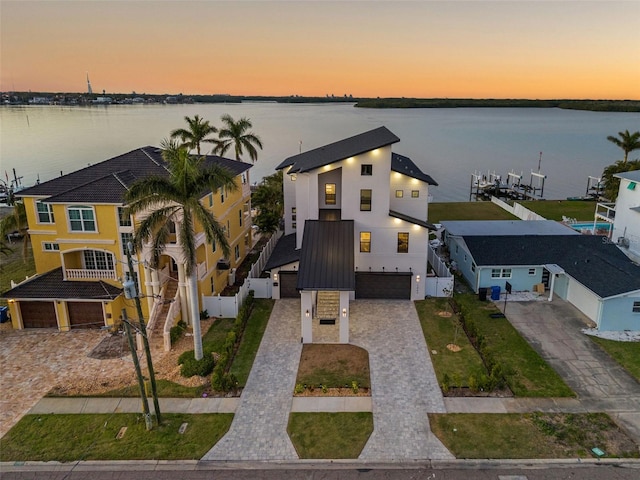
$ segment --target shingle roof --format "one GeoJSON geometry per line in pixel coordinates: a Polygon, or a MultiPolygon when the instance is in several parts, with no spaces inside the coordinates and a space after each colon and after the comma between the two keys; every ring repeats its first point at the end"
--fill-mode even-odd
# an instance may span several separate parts
{"type": "Polygon", "coordinates": [[[72,299],[113,300],[122,293],[122,289],[111,285],[102,281],[77,281],[63,280],[62,268],[60,267],[33,278],[2,294],[2,298],[23,299],[72,299]]]}
{"type": "Polygon", "coordinates": [[[401,140],[385,127],[380,127],[372,130],[290,157],[286,159],[275,168],[278,170],[291,166],[291,168],[288,173],[306,172],[323,166],[338,161],[398,142],[401,140]]]}
{"type": "MultiPolygon", "coordinates": [[[[81,169],[65,175],[20,191],[16,196],[23,197],[31,196],[42,197],[48,197],[46,202],[83,203],[122,203],[124,192],[134,183],[140,179],[152,176],[169,176],[160,148],[146,146],[81,169]]],[[[231,171],[235,175],[239,175],[253,166],[250,164],[216,156],[209,155],[205,157],[205,166],[217,164],[231,171]]]]}
{"type": "Polygon", "coordinates": [[[473,220],[451,221],[442,220],[441,223],[444,228],[450,235],[459,236],[473,235],[478,236],[485,235],[492,236],[515,235],[581,235],[577,231],[559,222],[551,220],[533,220],[529,221],[519,220],[473,220]]]}
{"type": "Polygon", "coordinates": [[[633,291],[640,290],[640,266],[635,265],[613,244],[604,237],[592,235],[527,235],[479,236],[465,235],[463,238],[477,266],[503,266],[556,264],[562,267],[566,272],[600,297],[605,298],[633,291]]]}
{"type": "Polygon", "coordinates": [[[391,170],[416,179],[426,182],[427,184],[437,186],[438,184],[432,177],[422,172],[409,157],[404,156],[396,153],[392,153],[391,166],[391,170]]]}
{"type": "Polygon", "coordinates": [[[292,233],[281,238],[276,245],[269,258],[263,270],[266,271],[288,264],[295,262],[300,260],[300,250],[296,248],[296,234],[292,233]]]}
{"type": "Polygon", "coordinates": [[[302,250],[298,278],[297,289],[302,290],[308,289],[315,290],[355,290],[354,235],[354,220],[330,221],[306,220],[304,229],[302,250]]]}

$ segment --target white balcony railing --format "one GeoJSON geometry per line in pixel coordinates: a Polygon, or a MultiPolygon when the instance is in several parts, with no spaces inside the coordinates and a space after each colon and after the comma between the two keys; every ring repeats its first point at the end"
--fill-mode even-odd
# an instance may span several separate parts
{"type": "Polygon", "coordinates": [[[65,269],[65,278],[68,280],[98,280],[107,279],[116,280],[117,278],[115,270],[99,270],[77,269],[65,269]]]}
{"type": "Polygon", "coordinates": [[[597,203],[596,208],[595,214],[596,218],[598,218],[608,222],[613,223],[615,219],[615,203],[597,203]]]}

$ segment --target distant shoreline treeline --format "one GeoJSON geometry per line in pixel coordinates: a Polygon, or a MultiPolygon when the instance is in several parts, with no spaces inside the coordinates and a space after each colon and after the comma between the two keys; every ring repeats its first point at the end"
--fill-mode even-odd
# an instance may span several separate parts
{"type": "Polygon", "coordinates": [[[278,103],[350,103],[359,108],[525,108],[554,108],[609,112],[640,112],[640,100],[592,100],[588,99],[578,100],[561,99],[553,100],[507,99],[403,98],[359,98],[351,96],[331,96],[315,97],[294,95],[290,96],[260,96],[206,95],[130,94],[113,93],[108,94],[25,92],[3,92],[2,97],[2,104],[7,105],[47,104],[60,105],[89,105],[96,104],[105,105],[104,99],[108,98],[107,104],[155,103],[178,104],[213,103],[271,102],[278,103]]]}

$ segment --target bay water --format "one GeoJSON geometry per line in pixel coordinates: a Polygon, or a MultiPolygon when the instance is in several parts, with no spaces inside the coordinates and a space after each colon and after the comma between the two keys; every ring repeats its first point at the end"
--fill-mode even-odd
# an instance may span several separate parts
{"type": "MultiPolygon", "coordinates": [[[[471,176],[475,172],[495,172],[505,177],[510,170],[523,175],[523,182],[529,183],[530,172],[539,170],[547,176],[544,193],[546,200],[584,195],[588,176],[600,176],[605,166],[623,158],[623,152],[605,138],[624,130],[640,131],[640,113],[597,112],[528,108],[386,109],[362,109],[350,104],[289,104],[248,102],[238,104],[122,105],[82,107],[54,106],[0,106],[0,175],[12,178],[14,168],[24,187],[33,185],[38,179],[42,182],[143,146],[160,144],[173,129],[186,127],[184,117],[199,115],[219,128],[221,115],[228,113],[235,119],[246,117],[253,122],[253,130],[262,140],[264,147],[250,173],[252,183],[275,172],[274,167],[287,157],[381,126],[388,128],[402,140],[393,146],[393,151],[409,157],[426,173],[432,176],[440,185],[430,190],[435,201],[468,201],[471,176]]],[[[638,158],[638,152],[631,152],[629,159],[638,158]]]]}

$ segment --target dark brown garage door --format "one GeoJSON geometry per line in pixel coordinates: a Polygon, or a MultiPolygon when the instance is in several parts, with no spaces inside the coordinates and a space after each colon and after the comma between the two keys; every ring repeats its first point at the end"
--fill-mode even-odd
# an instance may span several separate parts
{"type": "Polygon", "coordinates": [[[104,324],[104,319],[103,315],[102,304],[98,302],[68,302],[67,305],[71,328],[101,328],[104,324]]]}
{"type": "Polygon", "coordinates": [[[58,328],[54,302],[21,301],[19,304],[24,329],[25,328],[58,328]]]}
{"type": "Polygon", "coordinates": [[[411,274],[369,273],[356,273],[356,298],[403,299],[411,299],[411,274]]]}
{"type": "Polygon", "coordinates": [[[300,295],[297,289],[297,272],[286,272],[280,271],[279,274],[280,294],[280,298],[299,298],[300,295]]]}

